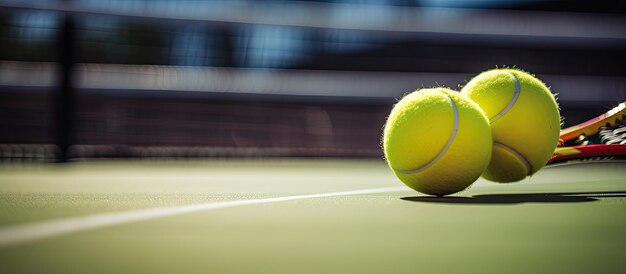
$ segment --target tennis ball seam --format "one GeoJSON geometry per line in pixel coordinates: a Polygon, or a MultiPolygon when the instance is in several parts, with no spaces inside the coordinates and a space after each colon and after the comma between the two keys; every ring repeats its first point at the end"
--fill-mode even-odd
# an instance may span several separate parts
{"type": "Polygon", "coordinates": [[[409,170],[405,170],[393,168],[397,171],[406,174],[413,174],[418,173],[428,168],[436,163],[449,149],[457,133],[459,125],[459,116],[458,109],[452,98],[448,94],[441,92],[446,98],[450,104],[453,111],[454,120],[453,127],[452,131],[449,138],[447,142],[440,152],[431,160],[425,164],[415,169],[409,170]]]}
{"type": "Polygon", "coordinates": [[[498,146],[503,149],[508,151],[521,161],[524,165],[526,169],[526,175],[529,175],[532,170],[532,166],[528,160],[520,153],[511,147],[498,142],[494,142],[492,146],[498,146]]]}
{"type": "Polygon", "coordinates": [[[514,79],[515,88],[513,97],[509,102],[498,114],[491,118],[490,119],[490,123],[493,123],[505,115],[515,104],[520,94],[521,89],[521,85],[518,78],[512,73],[508,72],[504,72],[507,74],[512,77],[513,81],[514,79]]]}

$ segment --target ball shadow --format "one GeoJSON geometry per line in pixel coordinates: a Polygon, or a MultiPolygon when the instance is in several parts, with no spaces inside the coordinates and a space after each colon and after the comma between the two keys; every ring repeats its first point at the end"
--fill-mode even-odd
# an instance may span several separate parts
{"type": "Polygon", "coordinates": [[[534,203],[565,203],[592,202],[596,201],[600,198],[611,198],[626,197],[626,191],[617,191],[613,192],[583,192],[561,193],[539,193],[517,194],[491,194],[477,195],[466,197],[451,196],[447,197],[421,196],[403,197],[402,200],[414,202],[453,204],[511,204],[534,203]]]}

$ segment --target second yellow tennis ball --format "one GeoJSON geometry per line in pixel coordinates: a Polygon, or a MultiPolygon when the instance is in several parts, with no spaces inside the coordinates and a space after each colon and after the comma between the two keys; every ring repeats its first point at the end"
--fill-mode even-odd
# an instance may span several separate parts
{"type": "Polygon", "coordinates": [[[441,196],[451,194],[465,189],[479,178],[489,162],[492,148],[492,138],[488,121],[481,109],[473,102],[458,92],[443,88],[435,88],[416,91],[407,95],[394,106],[385,126],[383,138],[383,147],[387,162],[397,177],[408,186],[422,193],[441,196]]]}
{"type": "Polygon", "coordinates": [[[560,116],[558,106],[554,97],[543,82],[530,74],[518,69],[493,69],[482,73],[470,80],[461,91],[480,106],[484,111],[490,121],[494,141],[491,162],[482,177],[492,181],[501,182],[513,182],[521,180],[541,169],[549,160],[557,145],[560,129],[560,116]]]}

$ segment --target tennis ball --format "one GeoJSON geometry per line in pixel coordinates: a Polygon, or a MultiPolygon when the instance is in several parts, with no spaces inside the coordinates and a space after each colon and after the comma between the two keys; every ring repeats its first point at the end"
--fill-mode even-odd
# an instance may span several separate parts
{"type": "Polygon", "coordinates": [[[385,125],[382,143],[385,156],[388,164],[395,174],[403,183],[417,191],[427,194],[441,196],[451,194],[465,189],[478,179],[489,163],[492,147],[492,138],[488,120],[480,108],[465,96],[455,91],[444,88],[434,88],[418,90],[407,95],[394,106],[385,125]]]}
{"type": "Polygon", "coordinates": [[[513,182],[521,180],[537,172],[548,162],[557,145],[560,129],[560,116],[558,106],[554,97],[544,83],[530,74],[519,69],[494,69],[483,72],[472,79],[462,88],[461,92],[478,104],[484,111],[490,122],[494,141],[491,162],[481,177],[497,182],[513,182]]]}

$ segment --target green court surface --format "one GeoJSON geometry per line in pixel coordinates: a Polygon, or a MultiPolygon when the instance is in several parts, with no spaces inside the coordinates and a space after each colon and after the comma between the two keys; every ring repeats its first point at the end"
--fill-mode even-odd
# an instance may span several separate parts
{"type": "Polygon", "coordinates": [[[510,184],[497,184],[480,180],[470,189],[447,198],[429,197],[403,187],[381,160],[320,160],[285,159],[277,160],[79,162],[61,165],[0,165],[0,273],[624,273],[626,265],[626,163],[620,162],[567,165],[547,168],[526,181],[510,184]],[[92,221],[96,224],[74,230],[67,220],[78,227],[92,221]],[[53,235],[48,229],[59,229],[64,232],[53,235]],[[27,235],[14,241],[7,240],[22,234],[27,235]]]}

